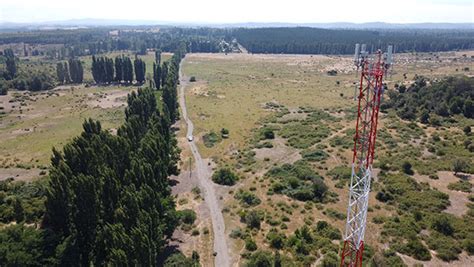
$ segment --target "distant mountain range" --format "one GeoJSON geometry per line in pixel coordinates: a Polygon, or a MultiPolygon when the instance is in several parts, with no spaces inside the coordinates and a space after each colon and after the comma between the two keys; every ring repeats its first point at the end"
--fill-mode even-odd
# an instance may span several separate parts
{"type": "Polygon", "coordinates": [[[124,20],[102,19],[71,19],[73,20],[51,21],[32,23],[0,22],[0,29],[24,30],[65,28],[88,27],[119,26],[140,26],[151,25],[170,26],[195,27],[237,28],[238,27],[254,28],[265,27],[304,27],[344,29],[461,29],[474,30],[474,23],[408,23],[404,24],[400,23],[371,22],[365,23],[336,22],[332,23],[295,23],[273,22],[264,23],[260,22],[230,23],[187,23],[160,21],[144,20],[124,20]]]}

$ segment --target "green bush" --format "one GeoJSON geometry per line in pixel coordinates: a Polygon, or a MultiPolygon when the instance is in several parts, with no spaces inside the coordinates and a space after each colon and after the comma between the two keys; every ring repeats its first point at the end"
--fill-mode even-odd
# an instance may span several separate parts
{"type": "Polygon", "coordinates": [[[323,267],[335,267],[339,266],[340,262],[338,254],[334,252],[330,252],[326,254],[323,259],[320,266],[323,267]]]}
{"type": "Polygon", "coordinates": [[[338,211],[334,209],[330,208],[328,208],[322,213],[324,214],[331,218],[333,218],[339,220],[343,220],[347,217],[346,216],[345,214],[338,211]]]}
{"type": "Polygon", "coordinates": [[[226,185],[231,186],[233,185],[239,180],[237,175],[228,168],[222,168],[218,170],[212,175],[212,178],[213,182],[214,182],[221,185],[226,185]]]}
{"type": "Polygon", "coordinates": [[[310,161],[322,161],[328,158],[329,156],[327,153],[322,150],[318,149],[314,150],[303,150],[301,153],[302,157],[307,160],[310,161]]]}
{"type": "Polygon", "coordinates": [[[178,215],[182,223],[192,225],[196,219],[196,213],[192,210],[188,209],[184,209],[186,210],[178,211],[178,215]]]}
{"type": "Polygon", "coordinates": [[[413,175],[414,173],[412,169],[412,166],[410,162],[406,161],[402,164],[402,168],[403,172],[409,175],[413,175]]]}
{"type": "Polygon", "coordinates": [[[262,217],[261,216],[257,211],[253,210],[241,214],[241,220],[250,228],[256,229],[260,229],[262,217]]]}
{"type": "Polygon", "coordinates": [[[0,181],[0,222],[5,223],[9,223],[15,220],[18,222],[23,220],[28,223],[38,222],[42,219],[44,211],[44,202],[46,194],[46,179],[41,179],[28,183],[21,181],[17,182],[10,179],[0,181]]]}
{"type": "Polygon", "coordinates": [[[239,189],[239,190],[234,196],[234,198],[240,201],[241,205],[242,205],[245,207],[249,207],[258,205],[262,202],[261,201],[255,194],[248,191],[245,191],[241,189],[239,189]]]}
{"type": "Polygon", "coordinates": [[[446,236],[435,232],[436,233],[431,233],[426,242],[429,248],[436,251],[436,256],[444,261],[448,261],[457,260],[459,255],[462,251],[460,244],[458,244],[456,240],[451,237],[446,236]]]}
{"type": "Polygon", "coordinates": [[[430,227],[438,232],[448,236],[453,234],[454,233],[454,229],[450,220],[448,216],[444,214],[440,214],[442,215],[434,216],[433,220],[430,227]]]}
{"type": "Polygon", "coordinates": [[[245,241],[245,248],[249,251],[255,251],[257,249],[257,245],[256,244],[254,240],[253,242],[253,239],[249,237],[245,241]]]}
{"type": "Polygon", "coordinates": [[[274,167],[266,173],[266,177],[277,178],[277,182],[273,183],[270,189],[274,192],[280,194],[284,194],[296,199],[303,201],[322,201],[325,199],[328,188],[322,179],[322,177],[315,173],[305,161],[299,161],[292,164],[284,164],[280,167],[274,167]]]}
{"type": "Polygon", "coordinates": [[[222,140],[221,136],[220,136],[213,131],[206,133],[203,137],[203,142],[206,147],[210,148],[214,146],[214,145],[222,140]]]}
{"type": "Polygon", "coordinates": [[[423,245],[419,239],[415,238],[410,240],[405,244],[400,244],[397,246],[399,252],[413,257],[414,258],[418,260],[426,261],[431,260],[431,256],[429,250],[423,245]]]}
{"type": "Polygon", "coordinates": [[[252,254],[249,258],[246,264],[247,267],[273,267],[274,265],[274,258],[271,252],[258,250],[252,254]]]}
{"type": "Polygon", "coordinates": [[[274,131],[272,129],[268,128],[266,128],[266,127],[262,129],[262,139],[274,139],[275,137],[274,131]]]}
{"type": "Polygon", "coordinates": [[[329,224],[328,222],[324,221],[318,221],[316,225],[316,227],[314,231],[316,235],[321,236],[327,238],[331,240],[338,240],[342,239],[342,237],[341,233],[338,228],[335,227],[329,224]]]}
{"type": "Polygon", "coordinates": [[[460,180],[460,181],[453,183],[448,184],[448,189],[458,191],[467,192],[465,193],[470,193],[472,188],[472,184],[468,181],[464,180],[460,180]]]}
{"type": "Polygon", "coordinates": [[[277,229],[273,228],[267,233],[266,238],[266,240],[269,242],[270,246],[271,247],[277,249],[282,249],[284,246],[285,241],[286,237],[283,233],[279,232],[277,229]]]}
{"type": "Polygon", "coordinates": [[[396,252],[390,249],[383,251],[383,253],[379,254],[380,253],[376,253],[371,262],[370,266],[384,266],[399,267],[403,267],[407,266],[403,261],[396,253],[396,252]]]}
{"type": "Polygon", "coordinates": [[[455,173],[456,176],[458,172],[466,172],[468,170],[469,166],[469,165],[465,160],[459,159],[455,159],[453,162],[453,168],[452,168],[455,173]]]}
{"type": "Polygon", "coordinates": [[[25,226],[24,224],[18,224],[9,226],[0,230],[0,261],[2,266],[42,266],[49,265],[46,261],[43,242],[44,242],[43,238],[46,233],[42,230],[38,230],[32,227],[25,226]]]}
{"type": "Polygon", "coordinates": [[[282,137],[288,139],[288,145],[293,147],[302,149],[306,149],[328,137],[330,135],[331,131],[326,125],[318,122],[314,126],[312,121],[299,121],[295,122],[290,122],[285,124],[282,128],[279,133],[282,137]]]}
{"type": "Polygon", "coordinates": [[[176,252],[169,256],[165,261],[163,265],[165,267],[194,267],[199,266],[199,258],[195,259],[191,258],[187,258],[185,255],[180,252],[176,252]]]}

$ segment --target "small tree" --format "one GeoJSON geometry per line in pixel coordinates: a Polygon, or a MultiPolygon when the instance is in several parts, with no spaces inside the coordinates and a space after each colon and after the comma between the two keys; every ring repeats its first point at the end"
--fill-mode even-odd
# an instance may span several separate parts
{"type": "Polygon", "coordinates": [[[221,169],[220,169],[213,174],[212,177],[213,182],[218,183],[216,184],[226,185],[230,186],[235,184],[239,177],[228,168],[223,168],[221,169]]]}
{"type": "Polygon", "coordinates": [[[261,223],[261,219],[259,215],[255,210],[251,210],[250,212],[246,213],[245,218],[245,222],[249,228],[260,229],[261,223]]]}
{"type": "Polygon", "coordinates": [[[470,126],[466,126],[463,128],[463,132],[467,135],[469,135],[471,132],[471,127],[470,126]]]}
{"type": "Polygon", "coordinates": [[[459,174],[457,173],[460,172],[464,172],[468,167],[468,166],[467,162],[461,159],[455,159],[453,162],[453,170],[455,175],[459,174]]]}
{"type": "Polygon", "coordinates": [[[275,137],[273,130],[269,128],[265,128],[263,131],[264,140],[265,139],[274,139],[275,137]]]}
{"type": "Polygon", "coordinates": [[[257,246],[254,240],[250,237],[248,237],[245,241],[245,248],[249,251],[255,251],[257,248],[257,246]]]}
{"type": "Polygon", "coordinates": [[[24,209],[21,200],[18,198],[15,199],[14,208],[14,217],[16,222],[18,223],[22,222],[25,218],[24,213],[24,209]]]}
{"type": "Polygon", "coordinates": [[[412,166],[410,162],[406,161],[402,164],[402,166],[403,172],[409,175],[413,175],[414,173],[412,169],[412,166]]]}

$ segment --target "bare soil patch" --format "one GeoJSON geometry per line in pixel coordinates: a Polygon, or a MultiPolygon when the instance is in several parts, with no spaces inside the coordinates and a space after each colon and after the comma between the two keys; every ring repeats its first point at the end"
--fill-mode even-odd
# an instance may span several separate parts
{"type": "Polygon", "coordinates": [[[276,136],[272,143],[274,148],[267,148],[253,149],[256,153],[255,157],[260,160],[264,160],[266,158],[270,159],[271,162],[282,163],[292,163],[300,159],[301,159],[300,150],[290,147],[285,144],[285,139],[276,136]]]}
{"type": "Polygon", "coordinates": [[[113,90],[115,91],[110,91],[106,93],[90,95],[88,96],[94,98],[93,100],[88,100],[88,105],[92,107],[97,107],[105,109],[110,108],[125,106],[126,102],[127,96],[129,92],[120,90],[113,90]]]}
{"type": "Polygon", "coordinates": [[[469,203],[468,197],[468,193],[448,189],[448,185],[451,183],[454,183],[460,180],[460,178],[456,177],[453,172],[444,171],[440,171],[438,174],[439,179],[430,179],[428,176],[424,175],[415,174],[414,177],[417,181],[421,182],[425,182],[429,184],[440,191],[445,193],[449,195],[449,199],[451,204],[445,211],[456,216],[461,216],[465,214],[468,209],[466,205],[469,203]]]}
{"type": "Polygon", "coordinates": [[[13,178],[16,181],[30,181],[41,176],[40,174],[41,170],[37,168],[26,169],[22,168],[0,168],[0,181],[5,180],[9,178],[13,178]]]}

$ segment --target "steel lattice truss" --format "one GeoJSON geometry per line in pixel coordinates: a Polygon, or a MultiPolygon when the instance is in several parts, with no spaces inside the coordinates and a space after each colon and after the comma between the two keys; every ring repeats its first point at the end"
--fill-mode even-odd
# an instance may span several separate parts
{"type": "Polygon", "coordinates": [[[372,175],[372,164],[374,158],[378,119],[380,104],[384,87],[383,82],[383,76],[391,64],[392,48],[389,46],[388,54],[383,56],[379,49],[374,58],[370,58],[363,44],[362,49],[359,53],[359,45],[356,45],[355,62],[358,68],[361,67],[361,72],[357,98],[358,100],[358,107],[356,129],[354,140],[352,171],[348,204],[344,246],[341,255],[341,266],[362,266],[362,258],[364,247],[364,242],[369,194],[372,175]]]}

